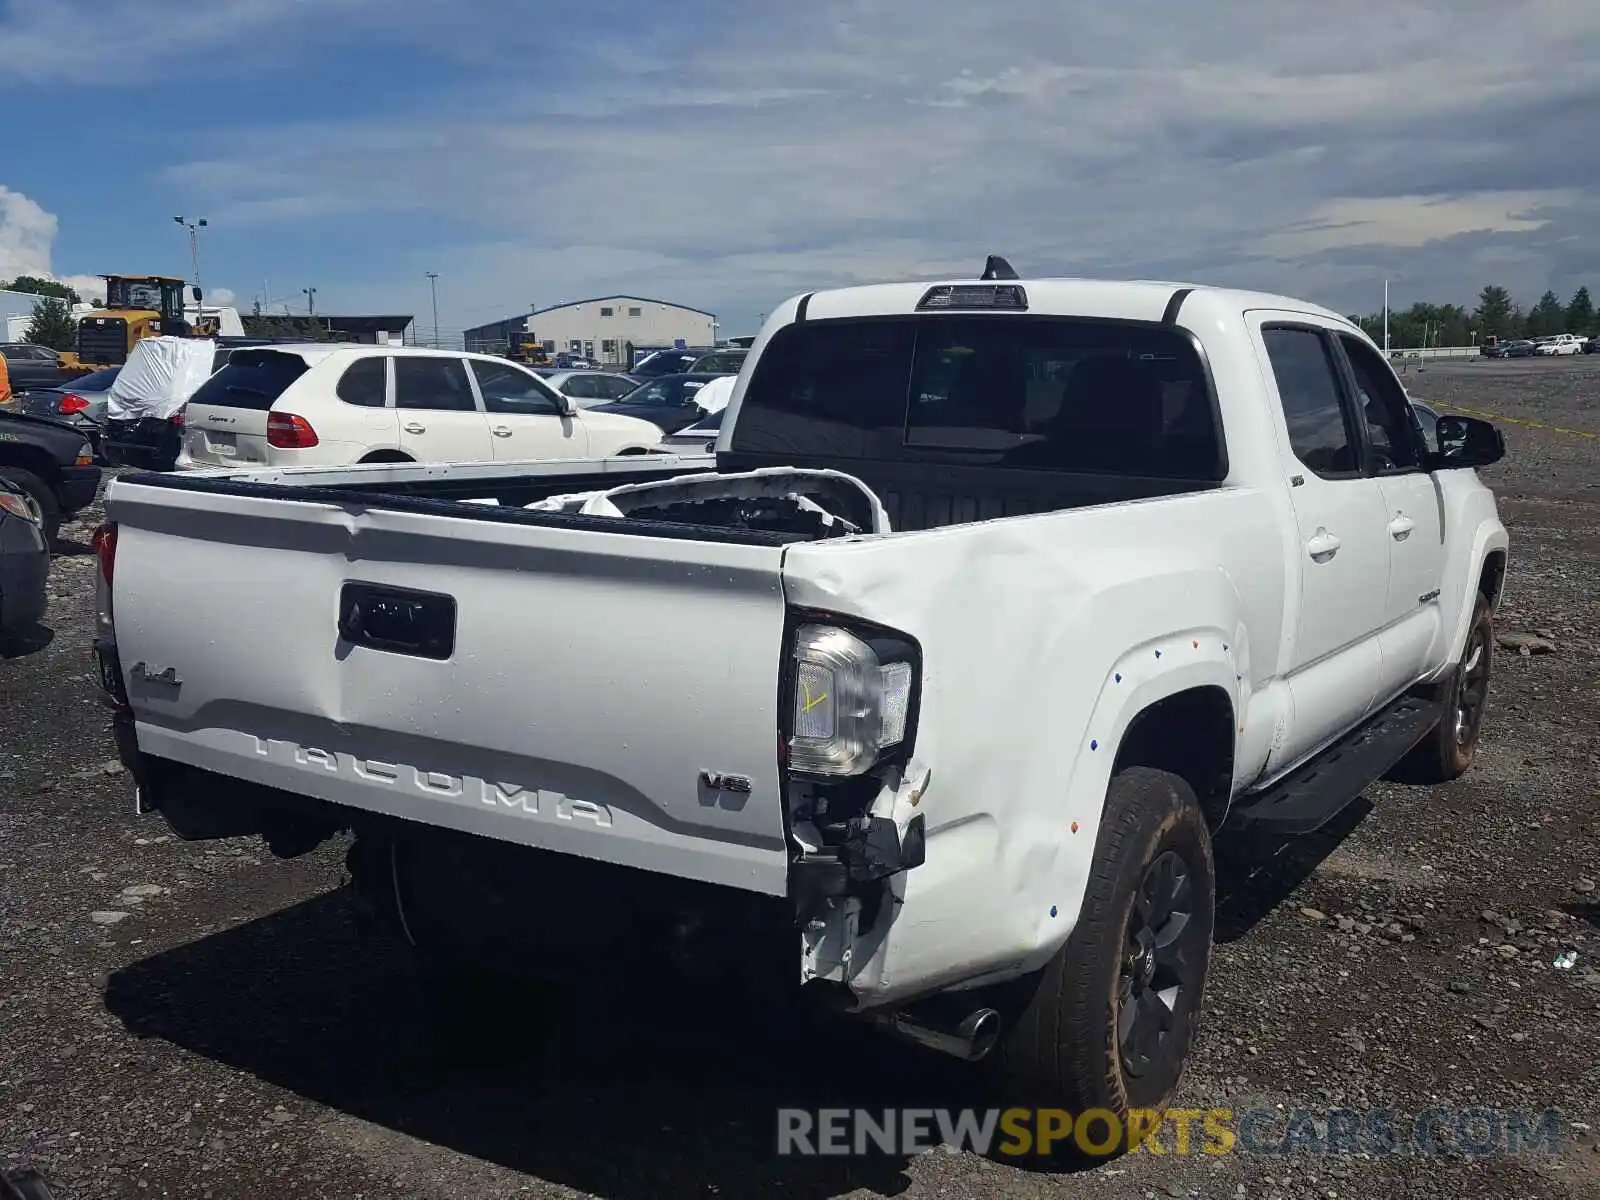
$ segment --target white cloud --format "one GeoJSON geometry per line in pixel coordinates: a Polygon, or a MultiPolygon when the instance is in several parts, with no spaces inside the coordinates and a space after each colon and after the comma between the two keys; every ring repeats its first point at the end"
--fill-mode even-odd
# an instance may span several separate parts
{"type": "Polygon", "coordinates": [[[1334,200],[1319,207],[1304,223],[1280,230],[1264,239],[1261,246],[1269,252],[1284,256],[1345,247],[1372,246],[1414,248],[1466,234],[1535,231],[1550,225],[1550,212],[1581,199],[1574,190],[1542,192],[1499,192],[1460,197],[1401,196],[1334,200]]]}
{"type": "Polygon", "coordinates": [[[17,275],[48,273],[51,246],[57,231],[58,219],[24,194],[0,184],[0,280],[8,280],[17,275]]]}
{"type": "MultiPolygon", "coordinates": [[[[22,192],[0,185],[0,285],[20,275],[29,275],[65,284],[74,289],[84,301],[103,301],[105,297],[105,282],[99,275],[57,274],[52,269],[53,247],[60,231],[59,218],[22,192]]],[[[234,303],[236,294],[231,288],[207,286],[205,292],[208,303],[226,306],[234,303]]]]}
{"type": "Polygon", "coordinates": [[[456,327],[549,301],[626,289],[748,318],[799,290],[845,282],[976,270],[986,252],[1005,252],[1022,271],[1176,277],[1283,289],[1340,306],[1386,275],[1463,300],[1489,279],[1537,291],[1600,265],[1593,241],[1565,241],[1598,204],[1600,161],[1584,153],[1600,88],[1600,6],[1589,0],[1425,0],[1402,8],[1378,0],[1197,3],[1133,0],[1073,11],[1039,0],[980,6],[911,5],[907,0],[821,0],[801,8],[736,7],[684,30],[675,47],[655,44],[685,24],[573,31],[558,95],[528,68],[528,43],[486,0],[404,5],[383,32],[470,62],[482,84],[445,93],[419,90],[410,111],[295,124],[229,129],[170,171],[167,181],[208,205],[220,224],[259,226],[258,238],[292,242],[303,222],[361,219],[362,258],[387,257],[394,269],[325,284],[318,305],[424,309],[423,269],[440,269],[442,317],[456,327]],[[448,231],[449,247],[386,241],[386,214],[448,231]],[[477,21],[498,34],[454,50],[477,21]]]}
{"type": "Polygon", "coordinates": [[[58,276],[51,271],[51,250],[58,231],[58,218],[23,193],[0,184],[0,285],[20,275],[29,275],[66,284],[85,298],[104,298],[104,282],[97,277],[76,275],[58,276]]]}

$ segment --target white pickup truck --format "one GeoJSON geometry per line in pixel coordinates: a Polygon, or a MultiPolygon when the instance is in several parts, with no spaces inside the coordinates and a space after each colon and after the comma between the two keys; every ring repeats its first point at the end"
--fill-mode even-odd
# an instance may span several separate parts
{"type": "Polygon", "coordinates": [[[294,469],[123,476],[110,485],[100,551],[102,676],[140,812],[159,811],[183,838],[262,834],[281,857],[350,833],[352,880],[426,962],[503,964],[533,974],[578,970],[576,953],[632,936],[707,951],[724,981],[774,950],[819,1002],[1004,1072],[1067,1108],[1160,1109],[1176,1087],[1201,1004],[1213,927],[1213,838],[1234,831],[1277,837],[1314,831],[1380,777],[1439,783],[1469,768],[1480,730],[1509,539],[1474,468],[1502,458],[1505,441],[1490,423],[1446,415],[1431,451],[1405,393],[1374,344],[1338,313],[1280,296],[1145,282],[1024,279],[993,258],[980,280],[854,287],[793,297],[769,318],[740,374],[712,456],[551,463],[294,469]]]}

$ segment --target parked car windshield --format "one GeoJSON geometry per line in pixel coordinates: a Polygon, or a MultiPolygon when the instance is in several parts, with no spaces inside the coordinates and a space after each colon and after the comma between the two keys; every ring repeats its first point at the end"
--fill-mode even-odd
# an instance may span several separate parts
{"type": "Polygon", "coordinates": [[[942,315],[808,321],[779,330],[754,367],[732,435],[734,452],[823,456],[891,462],[939,462],[1219,481],[1225,474],[1225,459],[1209,380],[1196,346],[1182,331],[1136,323],[1039,316],[942,315]]]}
{"type": "Polygon", "coordinates": [[[705,385],[705,380],[682,378],[666,378],[640,385],[617,402],[623,404],[661,406],[678,406],[688,403],[692,398],[693,394],[705,385]]]}
{"type": "Polygon", "coordinates": [[[631,373],[644,378],[652,378],[681,372],[694,363],[699,356],[691,352],[683,351],[661,351],[650,356],[641,362],[631,373]]]}

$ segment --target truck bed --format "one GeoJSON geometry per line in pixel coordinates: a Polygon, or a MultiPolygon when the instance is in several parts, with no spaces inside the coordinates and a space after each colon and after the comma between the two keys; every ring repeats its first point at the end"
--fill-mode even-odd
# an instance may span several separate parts
{"type": "MultiPolygon", "coordinates": [[[[548,525],[605,532],[618,532],[616,520],[526,509],[529,504],[569,493],[670,480],[713,471],[729,474],[775,468],[767,455],[659,455],[655,456],[507,464],[375,464],[353,467],[208,471],[127,476],[129,485],[346,505],[355,500],[389,509],[510,523],[548,525]]],[[[892,531],[915,531],[996,519],[1209,490],[1222,485],[1167,479],[1006,469],[984,466],[858,463],[849,472],[879,498],[892,531]]],[[[670,519],[634,518],[628,531],[666,538],[749,539],[765,545],[795,541],[795,535],[735,527],[701,514],[670,519]]],[[[832,460],[795,458],[784,464],[800,470],[833,471],[832,460]]],[[[860,508],[846,515],[864,528],[871,514],[860,508]]]]}

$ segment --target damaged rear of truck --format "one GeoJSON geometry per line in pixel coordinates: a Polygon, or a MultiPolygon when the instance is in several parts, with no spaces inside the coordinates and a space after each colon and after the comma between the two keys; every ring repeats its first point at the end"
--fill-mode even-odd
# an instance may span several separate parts
{"type": "Polygon", "coordinates": [[[713,458],[647,457],[586,463],[402,465],[121,477],[111,485],[100,553],[102,675],[141,812],[159,811],[183,838],[260,834],[284,857],[352,832],[349,869],[366,902],[426,959],[550,974],[636,934],[709,961],[725,980],[744,974],[769,949],[823,1003],[965,1058],[990,1060],[1067,1106],[1158,1107],[1171,1094],[1200,1004],[1211,929],[1211,833],[1273,752],[1272,721],[1245,733],[1252,681],[1271,675],[1283,629],[1285,509],[1257,363],[1217,329],[1227,306],[1200,296],[1186,326],[1163,285],[894,286],[798,297],[772,316],[740,378],[713,458]]]}

